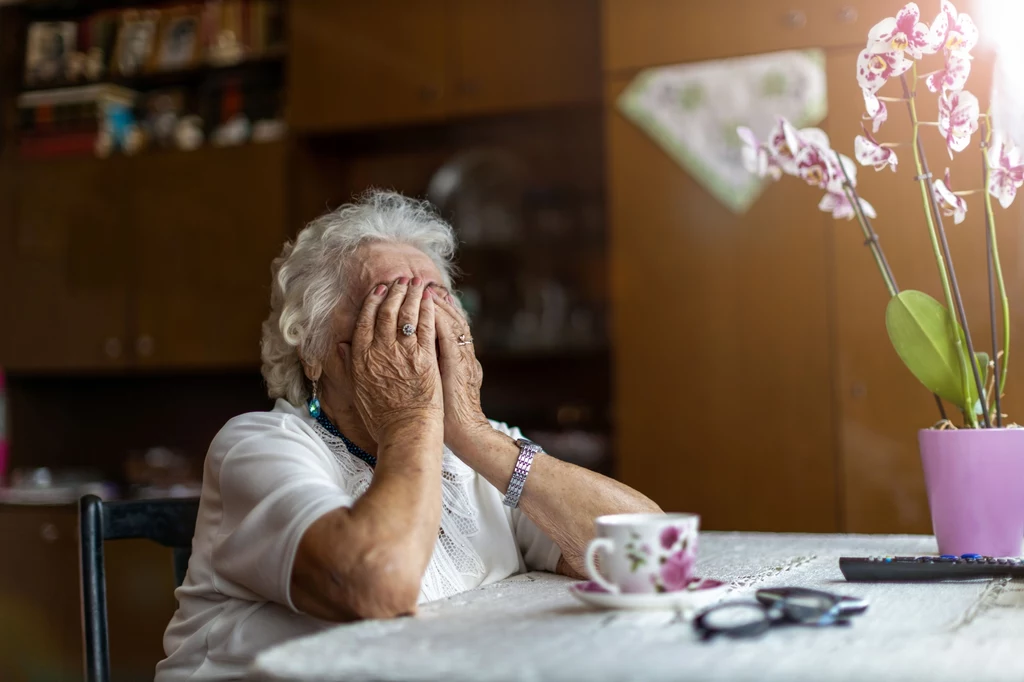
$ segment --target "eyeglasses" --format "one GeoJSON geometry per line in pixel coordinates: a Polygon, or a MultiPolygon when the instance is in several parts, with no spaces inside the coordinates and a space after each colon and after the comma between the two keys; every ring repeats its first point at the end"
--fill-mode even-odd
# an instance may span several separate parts
{"type": "Polygon", "coordinates": [[[765,589],[757,591],[755,595],[756,601],[732,601],[713,606],[703,611],[694,619],[694,627],[703,639],[709,639],[719,634],[737,638],[758,636],[776,624],[791,624],[816,627],[848,624],[850,617],[863,613],[868,607],[867,601],[860,598],[839,595],[805,588],[794,587],[765,589]]]}

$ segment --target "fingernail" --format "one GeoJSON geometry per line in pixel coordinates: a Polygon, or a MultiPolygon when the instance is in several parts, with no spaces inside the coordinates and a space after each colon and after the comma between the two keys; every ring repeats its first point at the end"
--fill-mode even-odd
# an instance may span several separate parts
{"type": "Polygon", "coordinates": [[[379,284],[374,291],[374,294],[380,296],[378,295],[383,295],[387,290],[387,286],[383,284],[379,284]]]}
{"type": "Polygon", "coordinates": [[[418,277],[414,277],[412,280],[411,285],[415,287],[415,286],[419,286],[422,280],[418,277]]]}
{"type": "Polygon", "coordinates": [[[422,296],[423,300],[429,300],[433,292],[429,289],[425,289],[422,296]]]}
{"type": "Polygon", "coordinates": [[[409,282],[407,277],[401,277],[397,280],[397,284],[401,285],[405,285],[409,282]]]}
{"type": "Polygon", "coordinates": [[[455,304],[454,303],[452,296],[450,294],[446,296],[446,298],[447,302],[451,304],[455,304]]]}

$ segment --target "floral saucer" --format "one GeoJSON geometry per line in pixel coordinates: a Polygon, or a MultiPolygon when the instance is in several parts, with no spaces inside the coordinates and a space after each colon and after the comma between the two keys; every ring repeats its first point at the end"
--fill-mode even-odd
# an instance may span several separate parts
{"type": "Polygon", "coordinates": [[[727,584],[715,580],[694,578],[685,589],[671,592],[651,593],[611,593],[596,583],[591,581],[576,583],[569,587],[570,593],[583,603],[601,609],[651,610],[670,610],[693,611],[705,608],[722,599],[730,589],[727,584]]]}

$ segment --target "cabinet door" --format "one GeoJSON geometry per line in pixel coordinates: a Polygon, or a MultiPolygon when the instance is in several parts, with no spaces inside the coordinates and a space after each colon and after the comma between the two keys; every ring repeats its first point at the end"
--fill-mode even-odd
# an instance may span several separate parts
{"type": "Polygon", "coordinates": [[[455,30],[453,45],[455,55],[454,110],[462,114],[496,112],[586,102],[598,102],[600,95],[599,3],[588,0],[455,0],[453,19],[455,30]]]}
{"type": "Polygon", "coordinates": [[[289,124],[297,130],[331,130],[434,120],[444,115],[447,19],[447,3],[418,0],[375,0],[371,2],[340,2],[336,0],[303,0],[289,3],[290,37],[289,74],[289,124]]]}
{"type": "MultiPolygon", "coordinates": [[[[705,527],[715,529],[834,532],[838,529],[828,323],[828,217],[816,209],[820,195],[797,181],[772,186],[745,215],[735,215],[715,200],[642,131],[611,107],[606,113],[615,385],[616,449],[620,479],[647,494],[667,510],[701,513],[705,527]]],[[[608,102],[613,102],[628,81],[617,78],[610,83],[608,102]]]]}
{"type": "Polygon", "coordinates": [[[121,208],[126,190],[121,181],[123,166],[119,159],[101,163],[94,159],[27,161],[5,170],[0,192],[9,191],[6,199],[0,198],[0,242],[0,330],[0,364],[11,370],[71,370],[119,367],[124,363],[124,347],[127,259],[121,208]]]}
{"type": "MultiPolygon", "coordinates": [[[[0,543],[18,550],[0,562],[0,680],[59,680],[70,682],[83,679],[83,663],[77,513],[77,506],[31,508],[0,505],[0,543]]],[[[109,643],[113,681],[152,679],[155,664],[164,657],[161,637],[176,607],[171,551],[147,540],[123,540],[105,543],[109,643]]]]}
{"type": "Polygon", "coordinates": [[[4,560],[0,562],[0,680],[81,680],[83,663],[76,510],[72,507],[33,509],[0,505],[0,541],[5,546],[4,560]]]}
{"type": "Polygon", "coordinates": [[[192,153],[138,157],[130,207],[136,254],[133,348],[139,365],[169,367],[252,367],[259,362],[260,324],[269,311],[270,262],[281,250],[286,232],[285,201],[285,147],[281,143],[222,149],[208,148],[192,153]]]}
{"type": "MultiPolygon", "coordinates": [[[[834,231],[833,256],[835,284],[836,394],[841,416],[839,434],[846,527],[849,532],[888,533],[926,533],[932,531],[917,442],[917,429],[931,427],[941,418],[932,396],[908,371],[891,346],[885,329],[886,290],[856,225],[841,222],[828,229],[834,231]]],[[[945,304],[925,217],[911,148],[898,146],[898,173],[861,168],[858,176],[860,193],[875,206],[878,215],[873,224],[900,288],[922,290],[945,304]]],[[[976,351],[992,352],[987,289],[984,205],[981,195],[967,196],[968,210],[964,223],[955,226],[949,217],[944,222],[976,351]]],[[[852,156],[853,138],[859,133],[864,101],[852,73],[859,49],[829,51],[827,64],[829,88],[829,132],[834,146],[852,156]]],[[[1024,319],[1019,315],[1022,269],[1020,232],[1024,202],[1020,198],[1006,211],[994,202],[1000,254],[1013,314],[1012,337],[1024,339],[1024,319]]],[[[943,140],[934,127],[924,127],[921,134],[932,174],[939,178],[949,166],[956,191],[982,187],[982,162],[977,133],[968,148],[950,161],[943,140]]],[[[882,142],[909,141],[912,135],[907,108],[890,102],[888,119],[876,136],[882,142]]],[[[1011,423],[1024,421],[1024,378],[1011,358],[1007,396],[1002,405],[1011,423]]],[[[974,59],[967,88],[981,99],[981,110],[986,111],[992,64],[990,56],[980,52],[974,59]]],[[[918,107],[922,120],[936,120],[937,96],[918,85],[918,107]]],[[[899,85],[891,82],[881,94],[899,96],[899,85]]],[[[952,407],[946,406],[952,419],[962,422],[952,407]]]]}

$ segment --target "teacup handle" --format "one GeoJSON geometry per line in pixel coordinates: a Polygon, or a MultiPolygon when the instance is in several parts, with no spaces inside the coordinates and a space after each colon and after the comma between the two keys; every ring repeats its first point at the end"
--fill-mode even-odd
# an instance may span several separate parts
{"type": "Polygon", "coordinates": [[[599,572],[596,565],[596,554],[603,549],[607,552],[613,551],[615,546],[613,541],[609,538],[595,538],[588,546],[585,555],[585,563],[590,579],[610,593],[618,594],[620,591],[619,587],[607,581],[599,572]]]}

